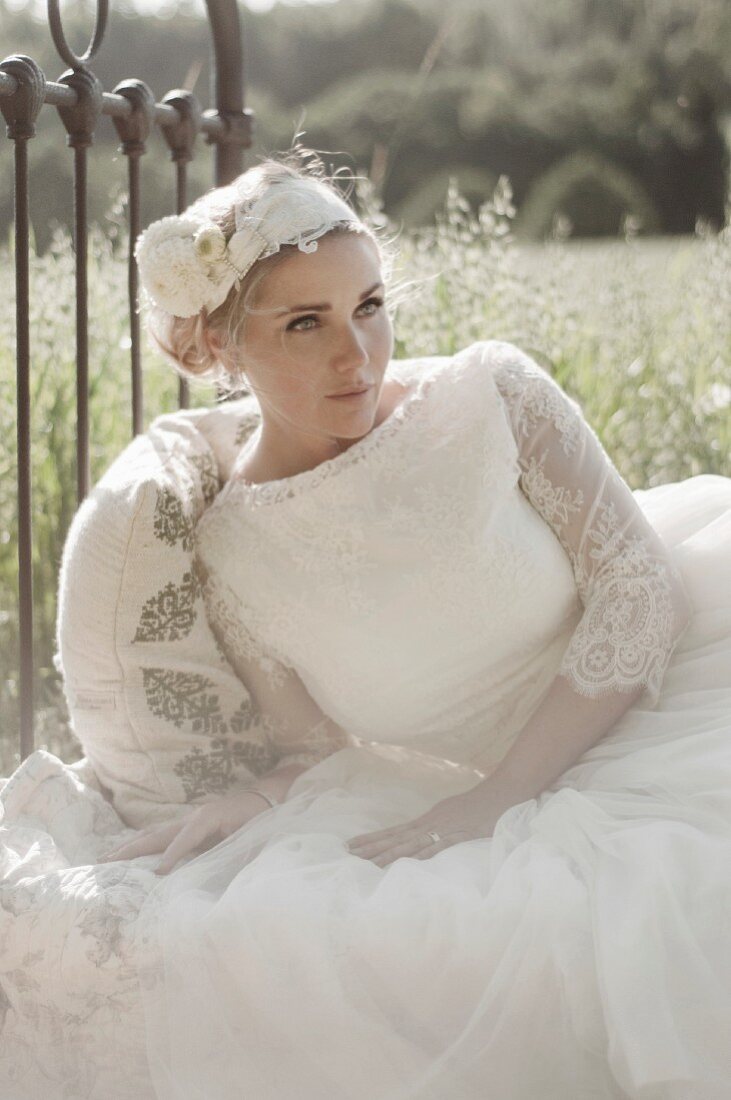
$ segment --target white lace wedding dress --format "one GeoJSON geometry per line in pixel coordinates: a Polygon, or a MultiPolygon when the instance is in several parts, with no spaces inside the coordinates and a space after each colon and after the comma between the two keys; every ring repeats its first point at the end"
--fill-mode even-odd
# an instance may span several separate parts
{"type": "Polygon", "coordinates": [[[729,1100],[731,1088],[731,479],[710,475],[635,493],[623,482],[575,402],[531,359],[509,343],[481,340],[453,356],[393,361],[388,374],[411,387],[394,413],[342,455],[289,478],[255,485],[234,474],[199,524],[197,542],[211,623],[269,719],[282,759],[309,763],[282,802],[209,851],[181,864],[151,892],[141,924],[160,952],[161,970],[145,990],[148,1051],[156,1092],[164,1100],[616,1100],[729,1100]],[[558,675],[583,699],[635,693],[620,719],[544,791],[504,812],[491,836],[454,845],[428,858],[400,858],[384,869],[347,851],[347,839],[417,817],[445,796],[469,789],[495,769],[558,675]]]}

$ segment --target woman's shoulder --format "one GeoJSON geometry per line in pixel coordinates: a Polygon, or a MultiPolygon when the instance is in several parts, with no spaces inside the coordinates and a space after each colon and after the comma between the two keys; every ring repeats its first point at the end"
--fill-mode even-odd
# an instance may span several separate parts
{"type": "Polygon", "coordinates": [[[450,428],[458,430],[460,419],[465,416],[478,415],[485,410],[485,403],[494,410],[529,390],[543,378],[555,387],[550,374],[532,355],[510,341],[498,339],[486,339],[473,342],[450,354],[417,356],[391,360],[386,373],[387,378],[417,395],[417,405],[429,397],[427,422],[435,424],[440,431],[450,428]]]}
{"type": "Polygon", "coordinates": [[[392,360],[387,371],[393,378],[409,380],[432,374],[442,374],[447,378],[478,378],[481,372],[501,380],[508,377],[545,377],[549,371],[536,360],[536,353],[527,352],[517,344],[507,340],[493,338],[475,341],[450,354],[428,355],[392,360]]]}
{"type": "Polygon", "coordinates": [[[567,402],[576,410],[579,406],[554,378],[550,366],[541,361],[545,358],[541,352],[533,349],[528,350],[511,341],[499,339],[487,339],[474,342],[455,353],[448,362],[445,375],[457,385],[464,399],[472,388],[475,394],[488,392],[493,401],[512,411],[517,407],[553,409],[557,406],[565,406],[567,402]]]}

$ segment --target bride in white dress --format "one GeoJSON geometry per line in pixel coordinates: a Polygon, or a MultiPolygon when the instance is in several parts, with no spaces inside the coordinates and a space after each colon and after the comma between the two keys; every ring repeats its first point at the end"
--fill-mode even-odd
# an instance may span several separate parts
{"type": "MultiPolygon", "coordinates": [[[[731,480],[710,474],[644,491],[629,491],[575,402],[533,360],[512,344],[486,338],[453,355],[395,361],[382,254],[372,232],[315,216],[327,184],[270,162],[239,178],[269,205],[259,221],[220,221],[238,279],[215,285],[205,323],[190,280],[174,310],[163,290],[176,274],[140,247],[141,275],[169,310],[165,346],[179,364],[214,363],[245,376],[261,407],[262,421],[197,530],[197,555],[211,626],[265,716],[281,758],[253,789],[232,791],[199,808],[185,825],[159,826],[109,855],[115,860],[159,853],[160,878],[139,923],[159,954],[159,972],[144,979],[148,1053],[156,1094],[170,1100],[729,1100],[731,1081],[731,480]],[[245,329],[226,329],[248,292],[245,329]],[[297,207],[298,186],[312,199],[297,207]]],[[[197,235],[199,255],[224,255],[216,229],[197,235]]]]}

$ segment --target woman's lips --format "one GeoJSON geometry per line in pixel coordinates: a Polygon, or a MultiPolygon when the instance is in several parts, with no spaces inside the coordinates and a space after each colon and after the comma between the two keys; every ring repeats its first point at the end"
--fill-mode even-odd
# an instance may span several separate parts
{"type": "Polygon", "coordinates": [[[343,401],[355,401],[366,396],[370,391],[372,387],[369,387],[365,389],[357,392],[342,394],[338,394],[328,395],[331,399],[343,401]]]}

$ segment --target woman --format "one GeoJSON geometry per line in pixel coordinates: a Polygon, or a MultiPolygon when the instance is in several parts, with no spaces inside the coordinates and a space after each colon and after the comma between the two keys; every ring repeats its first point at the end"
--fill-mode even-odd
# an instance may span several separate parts
{"type": "Polygon", "coordinates": [[[150,1067],[158,1096],[314,1100],[485,1100],[620,1100],[722,1100],[731,1082],[731,949],[727,926],[731,900],[731,481],[711,475],[633,495],[575,404],[523,351],[499,340],[481,341],[451,356],[395,361],[386,293],[389,253],[321,174],[292,157],[266,161],[141,236],[137,252],[155,337],[178,369],[244,380],[260,401],[261,423],[197,530],[197,555],[211,626],[269,723],[281,759],[256,785],[203,805],[186,823],[155,829],[109,854],[116,859],[161,853],[160,880],[139,922],[161,952],[160,980],[145,992],[150,1067]]]}

